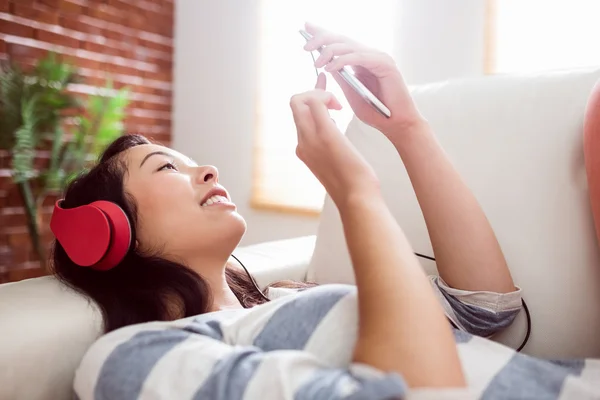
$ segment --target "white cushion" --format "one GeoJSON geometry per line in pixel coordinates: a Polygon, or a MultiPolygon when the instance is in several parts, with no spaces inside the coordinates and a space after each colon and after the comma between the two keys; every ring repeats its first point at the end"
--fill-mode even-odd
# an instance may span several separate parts
{"type": "Polygon", "coordinates": [[[72,397],[72,383],[74,372],[86,350],[99,334],[101,323],[99,312],[83,298],[65,287],[52,277],[44,277],[8,284],[0,285],[0,325],[2,330],[0,344],[0,358],[2,366],[0,370],[0,399],[67,399],[72,397]]]}
{"type": "Polygon", "coordinates": [[[238,248],[234,254],[248,269],[252,274],[259,286],[263,288],[272,283],[283,280],[303,281],[306,279],[307,271],[314,249],[316,240],[315,236],[302,237],[261,243],[238,248]]]}
{"type": "MultiPolygon", "coordinates": [[[[532,335],[525,352],[533,355],[552,357],[600,356],[600,342],[597,335],[600,330],[600,262],[588,197],[582,147],[582,123],[587,99],[594,84],[600,77],[599,70],[581,70],[531,75],[497,76],[431,84],[413,88],[412,93],[419,108],[432,125],[442,145],[482,205],[498,237],[517,285],[521,286],[532,314],[532,335]]],[[[433,255],[424,220],[405,170],[394,148],[380,133],[354,119],[347,130],[347,136],[374,167],[381,180],[386,201],[417,252],[433,255]]],[[[331,199],[327,197],[319,226],[316,247],[307,278],[320,283],[353,283],[354,279],[338,213],[331,199]]],[[[525,333],[525,318],[522,312],[516,322],[496,339],[513,346],[518,345],[525,333]]],[[[426,272],[436,273],[434,262],[424,262],[426,272]]]]}
{"type": "MultiPolygon", "coordinates": [[[[75,370],[88,347],[101,333],[101,319],[97,308],[83,297],[62,285],[54,277],[44,277],[0,285],[0,399],[55,400],[72,398],[72,383],[75,370]]],[[[304,280],[308,264],[313,251],[315,236],[264,243],[238,248],[235,254],[255,277],[259,285],[263,287],[278,280],[304,280]]]]}

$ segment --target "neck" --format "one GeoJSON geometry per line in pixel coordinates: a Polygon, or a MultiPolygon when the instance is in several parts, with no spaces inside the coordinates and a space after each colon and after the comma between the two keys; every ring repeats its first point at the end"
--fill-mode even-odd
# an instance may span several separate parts
{"type": "Polygon", "coordinates": [[[192,261],[187,264],[204,279],[208,285],[211,293],[212,303],[209,307],[209,311],[216,311],[234,308],[241,308],[242,306],[237,298],[227,283],[225,270],[227,266],[228,257],[209,259],[203,257],[192,261]]]}

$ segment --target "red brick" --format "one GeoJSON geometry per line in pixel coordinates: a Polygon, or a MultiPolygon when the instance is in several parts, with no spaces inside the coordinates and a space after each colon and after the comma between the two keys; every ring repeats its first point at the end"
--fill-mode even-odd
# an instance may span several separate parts
{"type": "Polygon", "coordinates": [[[21,3],[17,4],[13,3],[12,11],[15,15],[20,16],[26,18],[32,19],[39,22],[43,22],[51,24],[58,24],[59,16],[57,11],[50,11],[42,8],[35,5],[31,6],[26,5],[21,3]]]}
{"type": "Polygon", "coordinates": [[[82,44],[82,48],[89,51],[101,54],[119,56],[120,54],[120,50],[118,49],[101,44],[93,42],[83,42],[82,44]]]}
{"type": "Polygon", "coordinates": [[[9,227],[16,227],[25,226],[27,223],[27,219],[25,215],[20,213],[21,214],[16,214],[0,215],[0,221],[4,222],[3,223],[2,226],[9,227]]]}
{"type": "MultiPolygon", "coordinates": [[[[33,6],[36,1],[37,0],[9,0],[10,3],[16,3],[23,4],[29,6],[33,6]]],[[[12,6],[11,7],[12,9],[12,6]]]]}
{"type": "MultiPolygon", "coordinates": [[[[0,170],[7,170],[5,171],[1,171],[2,175],[9,172],[8,169],[10,166],[11,159],[8,153],[9,152],[0,152],[0,170]]],[[[1,183],[3,178],[4,177],[0,176],[0,190],[2,190],[3,189],[1,183]]]]}
{"type": "Polygon", "coordinates": [[[172,71],[170,70],[160,70],[156,72],[144,71],[143,73],[143,77],[151,79],[166,82],[171,82],[172,80],[172,71]]]}
{"type": "MultiPolygon", "coordinates": [[[[9,187],[9,189],[7,197],[7,206],[11,207],[18,206],[22,206],[23,202],[21,195],[16,185],[12,185],[14,186],[9,187]]],[[[0,227],[1,229],[1,224],[0,227]]]]}
{"type": "Polygon", "coordinates": [[[62,0],[36,0],[40,3],[54,9],[58,9],[60,5],[61,1],[62,0]]]}
{"type": "Polygon", "coordinates": [[[11,177],[7,176],[0,176],[0,190],[4,191],[10,189],[14,184],[11,177]]]}
{"type": "Polygon", "coordinates": [[[49,43],[68,47],[76,50],[79,46],[79,40],[68,36],[60,35],[55,33],[42,30],[36,30],[35,36],[38,40],[49,43]]]}
{"type": "Polygon", "coordinates": [[[60,25],[65,28],[80,32],[97,35],[103,35],[104,30],[103,28],[90,25],[79,20],[76,15],[64,15],[60,17],[60,25]]]}
{"type": "Polygon", "coordinates": [[[7,282],[15,282],[27,279],[35,278],[48,275],[50,273],[39,267],[33,268],[30,267],[26,268],[23,266],[17,266],[16,268],[9,270],[9,272],[5,274],[6,276],[7,282]]]}
{"type": "Polygon", "coordinates": [[[126,20],[126,16],[119,12],[119,10],[104,4],[101,4],[96,6],[90,7],[86,10],[86,14],[91,17],[96,18],[103,21],[106,21],[118,24],[122,24],[126,20]]]}
{"type": "Polygon", "coordinates": [[[108,64],[108,71],[114,73],[129,75],[134,76],[140,76],[142,75],[142,71],[138,70],[138,69],[126,66],[113,64],[108,64]]]}
{"type": "Polygon", "coordinates": [[[99,68],[101,64],[97,61],[87,59],[85,58],[77,57],[73,59],[73,63],[77,66],[83,68],[93,69],[97,69],[99,68]]]}
{"type": "Polygon", "coordinates": [[[172,96],[172,91],[168,90],[165,90],[156,88],[152,88],[151,94],[155,94],[154,95],[163,97],[166,99],[167,99],[171,100],[172,96]]]}
{"type": "Polygon", "coordinates": [[[163,36],[171,38],[173,37],[174,20],[173,16],[169,17],[164,15],[157,15],[150,24],[155,27],[155,32],[163,36]]]}
{"type": "Polygon", "coordinates": [[[148,62],[156,65],[159,67],[159,71],[169,74],[169,76],[168,80],[171,80],[170,75],[171,77],[171,72],[173,68],[173,64],[171,59],[157,58],[150,58],[146,61],[148,62]]]}
{"type": "Polygon", "coordinates": [[[163,44],[145,40],[141,39],[143,40],[140,40],[140,45],[144,47],[147,47],[151,49],[162,51],[171,55],[173,51],[173,47],[168,45],[163,44]]]}
{"type": "Polygon", "coordinates": [[[20,24],[10,21],[2,21],[2,33],[23,37],[27,37],[29,38],[33,37],[34,33],[34,29],[28,26],[20,24]]]}
{"type": "Polygon", "coordinates": [[[130,125],[151,126],[155,129],[166,128],[170,127],[170,122],[163,119],[157,118],[147,117],[143,117],[128,115],[125,119],[125,123],[130,125]]]}
{"type": "Polygon", "coordinates": [[[139,13],[141,10],[133,4],[128,3],[122,0],[106,0],[107,4],[122,12],[125,12],[131,15],[131,14],[135,13],[139,13]]]}
{"type": "Polygon", "coordinates": [[[44,50],[19,44],[8,43],[8,53],[12,55],[26,57],[41,58],[43,57],[48,53],[44,50]]]}
{"type": "Polygon", "coordinates": [[[136,58],[136,54],[133,48],[125,48],[127,49],[123,49],[119,50],[119,55],[122,57],[130,59],[134,59],[136,58]]]}
{"type": "Polygon", "coordinates": [[[171,112],[171,104],[161,104],[146,102],[139,101],[135,101],[130,103],[130,107],[135,108],[157,111],[166,112],[171,112]]]}
{"type": "Polygon", "coordinates": [[[28,261],[29,261],[29,256],[30,250],[28,249],[11,247],[10,257],[11,259],[11,266],[15,266],[19,264],[22,264],[28,261]]]}
{"type": "Polygon", "coordinates": [[[32,245],[29,234],[26,232],[21,233],[16,233],[8,235],[8,245],[12,248],[17,248],[24,249],[28,251],[32,250],[32,245]]]}
{"type": "Polygon", "coordinates": [[[108,28],[103,29],[103,34],[106,38],[122,42],[129,43],[134,43],[138,40],[132,39],[132,37],[131,36],[124,34],[119,31],[115,31],[108,28]]]}
{"type": "Polygon", "coordinates": [[[54,194],[50,194],[52,195],[48,195],[44,200],[42,206],[47,207],[45,206],[53,207],[56,201],[58,200],[59,196],[60,195],[54,194]]]}
{"type": "Polygon", "coordinates": [[[9,245],[9,235],[5,233],[0,233],[0,248],[9,245]]]}
{"type": "Polygon", "coordinates": [[[139,10],[137,14],[130,14],[126,22],[127,26],[134,29],[141,30],[145,28],[147,30],[149,26],[148,23],[149,22],[143,15],[139,14],[139,10]]]}
{"type": "Polygon", "coordinates": [[[128,47],[132,47],[139,46],[140,44],[140,40],[137,36],[125,35],[121,35],[121,37],[120,42],[126,46],[128,47]]]}
{"type": "Polygon", "coordinates": [[[165,142],[170,142],[171,138],[171,134],[169,133],[165,133],[167,134],[149,134],[148,137],[156,141],[165,142]]]}
{"type": "Polygon", "coordinates": [[[9,11],[9,0],[0,0],[0,12],[4,12],[8,13],[9,11]]]}
{"type": "MultiPolygon", "coordinates": [[[[82,14],[86,12],[87,8],[85,5],[82,5],[76,2],[68,0],[60,0],[59,4],[59,8],[61,12],[65,13],[82,14]]],[[[53,1],[55,0],[51,0],[49,1],[53,1]]]]}
{"type": "Polygon", "coordinates": [[[5,41],[1,39],[0,40],[0,53],[5,54],[7,51],[7,45],[5,41]]]}
{"type": "Polygon", "coordinates": [[[36,158],[34,161],[34,168],[41,170],[45,169],[49,167],[50,161],[48,158],[36,158]]]}

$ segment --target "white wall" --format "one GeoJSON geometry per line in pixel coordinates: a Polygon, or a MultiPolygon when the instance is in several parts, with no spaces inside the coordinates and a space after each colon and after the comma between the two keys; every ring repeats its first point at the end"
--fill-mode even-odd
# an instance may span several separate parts
{"type": "Polygon", "coordinates": [[[484,71],[484,48],[485,16],[487,0],[400,0],[399,14],[395,44],[396,44],[395,58],[408,84],[420,84],[448,79],[482,75],[484,71]]]}
{"type": "MultiPolygon", "coordinates": [[[[248,231],[242,244],[313,234],[317,231],[317,218],[295,216],[255,210],[249,206],[252,176],[252,145],[255,122],[256,77],[258,64],[256,46],[257,41],[259,0],[177,0],[175,26],[173,147],[203,164],[213,164],[219,168],[222,184],[229,190],[241,213],[248,222],[248,231]]],[[[418,84],[450,78],[478,75],[483,72],[483,58],[484,0],[401,0],[395,57],[409,84],[418,84]]]]}

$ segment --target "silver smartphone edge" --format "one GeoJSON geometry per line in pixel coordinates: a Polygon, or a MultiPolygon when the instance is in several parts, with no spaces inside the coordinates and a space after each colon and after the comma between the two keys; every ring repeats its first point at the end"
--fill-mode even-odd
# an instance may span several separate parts
{"type": "MultiPolygon", "coordinates": [[[[370,90],[344,67],[344,68],[336,72],[361,96],[361,97],[381,114],[387,118],[391,118],[391,112],[370,90]]],[[[308,41],[313,37],[309,33],[303,30],[299,30],[300,34],[308,41]]],[[[316,50],[320,52],[324,49],[322,46],[316,50]]]]}

